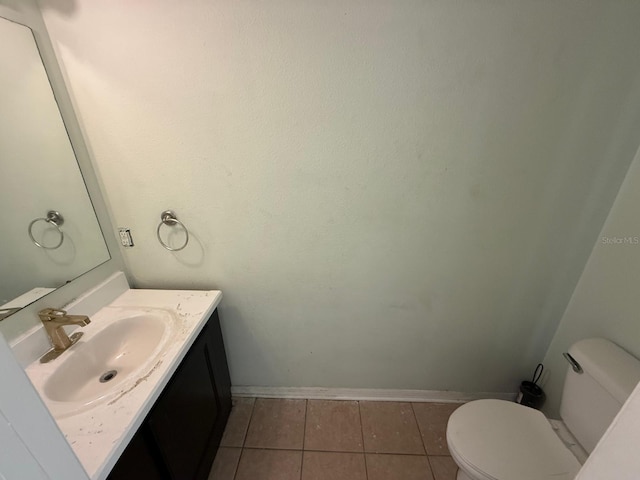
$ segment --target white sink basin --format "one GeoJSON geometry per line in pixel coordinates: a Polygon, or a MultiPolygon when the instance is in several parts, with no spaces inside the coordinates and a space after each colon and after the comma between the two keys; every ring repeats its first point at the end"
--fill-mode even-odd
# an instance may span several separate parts
{"type": "Polygon", "coordinates": [[[139,309],[108,307],[101,312],[107,312],[112,318],[96,320],[82,330],[84,334],[83,338],[58,359],[51,363],[52,371],[43,385],[43,391],[46,402],[55,417],[60,418],[82,412],[106,401],[113,401],[134,388],[153,372],[169,342],[177,324],[177,319],[169,310],[144,308],[139,309]]]}

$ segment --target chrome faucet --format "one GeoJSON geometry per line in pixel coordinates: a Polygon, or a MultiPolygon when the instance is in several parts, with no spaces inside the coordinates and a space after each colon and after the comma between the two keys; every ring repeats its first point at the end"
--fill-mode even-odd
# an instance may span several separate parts
{"type": "Polygon", "coordinates": [[[52,308],[47,308],[37,312],[44,326],[46,332],[51,342],[53,349],[40,360],[45,363],[58,356],[78,341],[83,334],[82,332],[74,333],[70,338],[66,333],[62,327],[66,325],[78,325],[83,327],[89,324],[90,320],[88,316],[80,315],[68,315],[66,311],[52,308]]]}

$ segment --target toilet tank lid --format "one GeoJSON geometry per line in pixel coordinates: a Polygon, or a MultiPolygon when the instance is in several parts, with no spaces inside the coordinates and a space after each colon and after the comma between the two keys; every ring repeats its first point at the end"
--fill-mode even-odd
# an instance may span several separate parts
{"type": "Polygon", "coordinates": [[[595,380],[617,400],[621,403],[625,402],[635,387],[640,381],[640,361],[609,340],[601,338],[593,338],[577,341],[568,351],[581,366],[585,373],[591,376],[595,380]]]}

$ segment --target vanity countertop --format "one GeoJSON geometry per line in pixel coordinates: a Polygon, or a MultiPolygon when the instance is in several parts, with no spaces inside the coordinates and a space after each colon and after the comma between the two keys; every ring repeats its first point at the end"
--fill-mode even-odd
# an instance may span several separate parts
{"type": "MultiPolygon", "coordinates": [[[[186,291],[129,289],[107,307],[152,307],[172,311],[179,320],[179,325],[170,344],[149,371],[143,371],[133,385],[123,389],[120,395],[87,411],[63,418],[56,418],[56,422],[91,479],[96,480],[105,479],[150,410],[210,316],[220,302],[223,294],[219,291],[186,291]]],[[[38,390],[43,384],[49,371],[34,364],[25,370],[38,390]]],[[[91,317],[92,322],[108,321],[108,312],[102,310],[91,317]]]]}

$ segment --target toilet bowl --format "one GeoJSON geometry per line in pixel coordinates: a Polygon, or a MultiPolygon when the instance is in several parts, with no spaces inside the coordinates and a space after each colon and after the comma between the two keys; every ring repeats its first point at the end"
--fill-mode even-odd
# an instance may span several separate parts
{"type": "Polygon", "coordinates": [[[570,480],[574,478],[581,466],[576,457],[565,445],[555,432],[546,417],[539,411],[514,403],[501,400],[478,400],[464,405],[457,409],[450,418],[447,430],[447,441],[452,458],[460,468],[457,480],[570,480]]]}
{"type": "Polygon", "coordinates": [[[458,408],[450,417],[447,427],[447,441],[452,458],[459,467],[457,480],[573,480],[581,468],[581,464],[594,447],[640,379],[640,362],[616,345],[604,339],[587,339],[576,343],[569,350],[568,358],[573,362],[566,374],[560,412],[563,422],[553,421],[558,427],[554,428],[550,422],[541,412],[522,405],[502,400],[479,400],[470,402],[458,408]]]}

